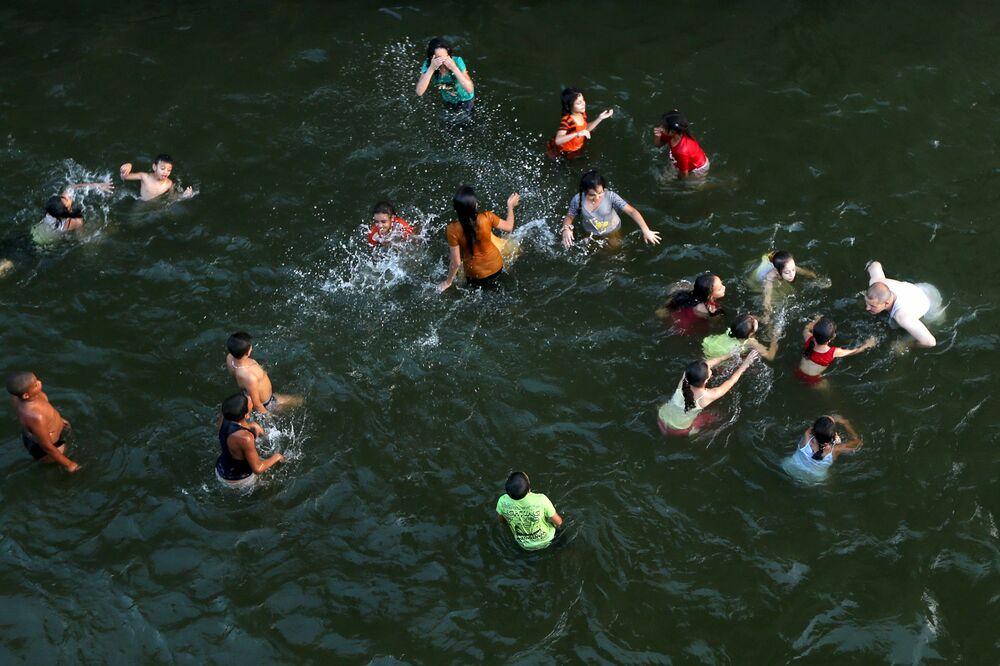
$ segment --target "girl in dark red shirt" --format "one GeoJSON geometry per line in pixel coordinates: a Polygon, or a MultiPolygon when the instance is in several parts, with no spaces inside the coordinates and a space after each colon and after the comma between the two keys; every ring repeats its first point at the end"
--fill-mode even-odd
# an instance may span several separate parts
{"type": "Polygon", "coordinates": [[[836,338],[837,330],[835,321],[820,315],[807,325],[803,331],[805,343],[799,365],[796,369],[796,376],[803,381],[810,384],[821,382],[823,373],[826,369],[835,359],[850,356],[868,350],[876,345],[876,338],[869,338],[857,348],[849,349],[834,346],[830,344],[836,338]]]}
{"type": "Polygon", "coordinates": [[[709,162],[703,150],[690,133],[688,120],[682,113],[675,109],[663,115],[661,125],[653,129],[654,143],[657,147],[669,146],[672,161],[677,169],[679,177],[685,177],[690,174],[697,175],[703,175],[707,173],[709,168],[709,162]]]}

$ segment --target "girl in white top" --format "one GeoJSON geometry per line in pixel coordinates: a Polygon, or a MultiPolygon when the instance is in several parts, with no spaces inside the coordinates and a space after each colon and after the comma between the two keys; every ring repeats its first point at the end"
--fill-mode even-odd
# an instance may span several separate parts
{"type": "Polygon", "coordinates": [[[751,351],[728,379],[719,386],[712,388],[707,388],[707,382],[713,375],[712,369],[719,364],[731,358],[730,354],[706,361],[696,361],[689,364],[671,399],[659,408],[657,422],[662,434],[683,436],[695,433],[710,420],[707,414],[702,414],[703,409],[729,392],[747,369],[758,357],[757,351],[751,351]]]}
{"type": "Polygon", "coordinates": [[[836,459],[845,452],[853,452],[862,446],[862,441],[849,421],[838,415],[829,415],[818,418],[811,427],[806,430],[789,462],[789,472],[794,474],[795,471],[804,472],[814,478],[823,478],[836,459]],[[838,426],[842,426],[847,433],[847,440],[844,441],[838,431],[838,426]]]}

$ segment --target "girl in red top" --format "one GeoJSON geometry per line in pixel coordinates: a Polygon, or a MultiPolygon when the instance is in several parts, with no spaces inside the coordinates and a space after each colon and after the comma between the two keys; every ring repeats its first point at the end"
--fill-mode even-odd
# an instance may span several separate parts
{"type": "Polygon", "coordinates": [[[669,145],[672,161],[677,169],[679,177],[685,177],[690,174],[699,175],[705,175],[709,168],[709,162],[703,150],[690,133],[688,121],[684,115],[675,109],[663,115],[661,125],[653,129],[654,143],[657,147],[669,145]]]}
{"type": "Polygon", "coordinates": [[[876,345],[876,338],[869,338],[857,348],[847,349],[833,346],[829,344],[836,337],[837,331],[835,322],[825,316],[819,316],[807,325],[803,332],[805,342],[799,366],[796,370],[796,376],[806,383],[813,384],[821,382],[823,373],[826,369],[835,359],[850,356],[868,350],[876,345]]]}
{"type": "Polygon", "coordinates": [[[368,243],[374,247],[389,244],[392,240],[409,238],[413,233],[413,227],[403,219],[397,216],[394,208],[390,202],[382,201],[373,206],[372,219],[373,223],[368,234],[368,243]]]}
{"type": "Polygon", "coordinates": [[[719,277],[711,273],[704,273],[696,278],[690,290],[680,289],[671,292],[663,306],[657,309],[656,313],[662,320],[672,320],[677,331],[683,334],[695,332],[701,322],[724,313],[724,308],[718,301],[725,296],[726,288],[719,277]]]}
{"type": "Polygon", "coordinates": [[[604,120],[613,115],[613,110],[608,109],[600,113],[594,121],[587,123],[586,104],[582,91],[576,88],[567,88],[561,94],[563,115],[556,136],[549,142],[547,152],[552,158],[563,157],[572,159],[580,156],[585,140],[591,138],[591,132],[604,120]]]}

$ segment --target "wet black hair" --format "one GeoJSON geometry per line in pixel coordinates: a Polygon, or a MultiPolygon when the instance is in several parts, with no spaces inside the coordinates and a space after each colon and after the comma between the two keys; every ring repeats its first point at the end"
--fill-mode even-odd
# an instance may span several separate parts
{"type": "Polygon", "coordinates": [[[24,371],[17,371],[7,375],[6,380],[6,389],[8,393],[14,396],[20,396],[27,392],[35,380],[35,376],[32,372],[24,371]]]}
{"type": "Polygon", "coordinates": [[[476,233],[475,224],[478,211],[478,201],[472,187],[468,186],[462,186],[456,193],[453,198],[453,205],[463,230],[469,247],[469,251],[472,252],[476,242],[476,233]]]}
{"type": "Polygon", "coordinates": [[[82,210],[79,205],[75,203],[71,208],[67,208],[63,200],[61,195],[53,195],[47,202],[45,208],[47,214],[58,220],[82,217],[82,210]]]}
{"type": "Polygon", "coordinates": [[[768,258],[772,264],[778,271],[779,273],[783,271],[790,261],[794,260],[793,255],[789,252],[781,250],[782,251],[774,251],[769,254],[768,258]]]}
{"type": "Polygon", "coordinates": [[[530,490],[530,484],[527,474],[521,471],[516,471],[510,474],[505,484],[505,488],[506,494],[514,500],[519,500],[525,497],[530,490]]]}
{"type": "Polygon", "coordinates": [[[227,341],[226,346],[228,351],[234,358],[239,359],[244,357],[249,352],[252,345],[252,338],[247,332],[239,331],[230,336],[227,341]]]}
{"type": "Polygon", "coordinates": [[[563,90],[561,94],[562,111],[565,116],[573,113],[572,108],[578,96],[583,95],[583,91],[580,89],[572,87],[563,90]]]}
{"type": "Polygon", "coordinates": [[[247,415],[249,408],[249,401],[247,397],[243,392],[232,395],[224,400],[221,405],[221,411],[224,418],[230,421],[238,421],[242,419],[247,415]]]}
{"type": "Polygon", "coordinates": [[[606,179],[596,170],[591,170],[583,174],[580,181],[579,188],[579,196],[578,203],[582,213],[587,191],[595,189],[600,186],[606,190],[608,186],[606,179]]]}
{"type": "Polygon", "coordinates": [[[758,320],[751,314],[745,313],[738,316],[732,323],[727,331],[728,335],[736,339],[745,340],[749,338],[753,332],[754,328],[754,323],[758,320]]]}
{"type": "Polygon", "coordinates": [[[161,153],[156,156],[151,164],[165,163],[173,165],[173,158],[169,154],[161,153]]]}
{"type": "Polygon", "coordinates": [[[705,384],[709,375],[709,368],[707,364],[704,360],[698,360],[688,364],[681,384],[682,394],[684,398],[684,411],[686,412],[696,407],[696,402],[691,388],[692,386],[702,388],[705,384]]]}
{"type": "Polygon", "coordinates": [[[812,459],[820,460],[823,458],[825,446],[833,443],[837,435],[836,424],[834,420],[829,416],[824,415],[818,418],[814,423],[812,427],[812,434],[819,446],[817,451],[813,453],[812,459]]]}
{"type": "Polygon", "coordinates": [[[439,48],[444,48],[450,56],[452,53],[452,47],[450,43],[443,38],[436,37],[430,40],[428,44],[426,56],[426,65],[429,69],[432,58],[433,59],[435,50],[439,48]]]}
{"type": "Polygon", "coordinates": [[[691,138],[693,138],[689,130],[689,123],[686,117],[678,109],[674,109],[662,115],[662,125],[665,129],[679,132],[691,138]]]}
{"type": "MultiPolygon", "coordinates": [[[[691,290],[678,290],[670,294],[665,307],[672,312],[684,308],[689,308],[706,303],[711,299],[711,295],[717,276],[711,273],[706,273],[697,276],[691,290]]],[[[710,317],[722,314],[724,310],[720,305],[716,310],[709,311],[710,317]]]]}
{"type": "Polygon", "coordinates": [[[808,357],[817,344],[827,344],[834,338],[837,332],[837,328],[834,321],[824,316],[819,319],[813,327],[812,332],[812,336],[808,346],[803,350],[803,356],[808,357]]]}
{"type": "Polygon", "coordinates": [[[388,214],[391,218],[396,216],[396,212],[392,204],[387,201],[381,201],[376,203],[372,210],[372,215],[379,214],[388,214]]]}

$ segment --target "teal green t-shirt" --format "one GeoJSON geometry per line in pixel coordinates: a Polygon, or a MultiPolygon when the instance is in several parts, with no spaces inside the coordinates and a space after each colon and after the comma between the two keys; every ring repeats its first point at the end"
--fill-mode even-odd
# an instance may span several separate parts
{"type": "MultiPolygon", "coordinates": [[[[469,101],[474,98],[474,93],[467,92],[458,82],[454,74],[450,71],[443,75],[436,71],[431,80],[431,85],[437,87],[443,100],[447,103],[452,104],[456,104],[469,101]]],[[[467,72],[466,66],[462,57],[456,56],[453,59],[458,69],[462,72],[467,72]]],[[[429,67],[425,60],[421,68],[421,74],[425,73],[429,67]]]]}
{"type": "Polygon", "coordinates": [[[529,492],[525,497],[519,500],[514,500],[505,494],[499,498],[496,507],[496,512],[505,518],[518,544],[526,550],[535,550],[547,547],[555,536],[555,527],[546,519],[556,514],[556,510],[550,500],[543,494],[529,492]]]}

